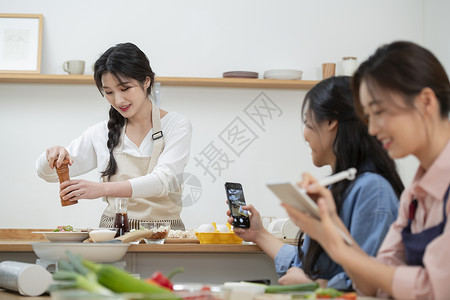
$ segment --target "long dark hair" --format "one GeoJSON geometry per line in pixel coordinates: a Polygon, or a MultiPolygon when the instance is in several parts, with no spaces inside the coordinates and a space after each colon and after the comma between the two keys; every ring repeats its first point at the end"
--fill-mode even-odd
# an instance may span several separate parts
{"type": "Polygon", "coordinates": [[[423,88],[427,87],[432,89],[436,95],[440,105],[440,114],[442,119],[447,119],[450,107],[450,86],[449,79],[444,68],[437,58],[428,50],[412,42],[398,41],[379,47],[376,51],[369,59],[362,63],[355,73],[352,83],[352,87],[354,95],[355,105],[361,117],[364,119],[359,96],[359,91],[362,81],[366,81],[368,85],[369,89],[375,84],[387,90],[399,92],[404,95],[404,100],[407,105],[413,107],[414,96],[420,93],[423,88]]]}
{"type": "MultiPolygon", "coordinates": [[[[131,43],[121,43],[110,48],[104,53],[100,57],[95,63],[94,68],[94,77],[96,85],[103,97],[102,75],[106,73],[110,73],[121,83],[127,78],[136,80],[143,87],[148,76],[152,81],[146,91],[148,97],[151,93],[155,75],[147,57],[137,46],[131,43]]],[[[115,109],[111,106],[109,113],[108,130],[109,128],[107,145],[110,154],[110,158],[107,167],[102,173],[102,177],[107,177],[108,179],[117,172],[117,165],[113,153],[114,148],[118,145],[120,138],[121,130],[125,124],[125,118],[115,109]]]]}
{"type": "MultiPolygon", "coordinates": [[[[302,107],[302,116],[309,114],[314,125],[326,121],[338,121],[338,127],[332,150],[336,158],[335,164],[332,168],[333,174],[353,167],[358,170],[358,176],[367,171],[379,174],[385,178],[392,186],[398,198],[404,188],[403,184],[397,172],[395,163],[389,156],[377,139],[369,135],[367,126],[360,119],[355,109],[350,84],[350,77],[346,76],[330,77],[318,83],[306,95],[302,107]]],[[[298,246],[299,256],[302,260],[303,270],[310,278],[315,278],[326,270],[321,270],[316,266],[317,260],[323,251],[322,246],[312,239],[306,255],[301,249],[301,237],[298,246]]],[[[337,211],[341,210],[346,193],[352,182],[345,180],[331,185],[331,191],[336,203],[337,211]]]]}

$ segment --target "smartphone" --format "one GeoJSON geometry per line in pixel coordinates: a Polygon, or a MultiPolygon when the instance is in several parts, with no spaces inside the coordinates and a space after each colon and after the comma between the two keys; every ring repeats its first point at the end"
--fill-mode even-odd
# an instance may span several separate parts
{"type": "Polygon", "coordinates": [[[245,199],[242,187],[243,186],[239,183],[226,182],[225,187],[229,208],[231,212],[231,216],[233,219],[233,226],[239,228],[249,228],[250,226],[249,214],[247,210],[241,208],[246,205],[245,199]]]}

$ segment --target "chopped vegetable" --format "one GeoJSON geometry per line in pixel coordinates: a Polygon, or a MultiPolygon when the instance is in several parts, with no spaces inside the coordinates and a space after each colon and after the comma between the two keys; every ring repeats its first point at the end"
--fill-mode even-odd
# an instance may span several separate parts
{"type": "Polygon", "coordinates": [[[335,298],[341,296],[343,293],[340,291],[336,289],[332,288],[320,288],[315,291],[316,297],[317,299],[326,298],[335,298]]]}
{"type": "Polygon", "coordinates": [[[167,300],[182,299],[171,290],[161,286],[156,283],[151,284],[136,278],[127,272],[116,267],[108,264],[103,265],[85,260],[79,255],[75,255],[67,251],[68,261],[62,261],[58,262],[58,270],[52,275],[55,282],[50,288],[50,291],[67,288],[75,288],[102,295],[113,295],[116,293],[142,293],[157,294],[160,300],[167,300]]]}
{"type": "Polygon", "coordinates": [[[345,293],[340,296],[337,298],[335,299],[351,300],[355,300],[357,299],[357,295],[356,292],[348,292],[350,293],[345,293]]]}
{"type": "Polygon", "coordinates": [[[345,293],[336,289],[332,288],[320,288],[315,291],[316,300],[317,299],[335,299],[352,300],[356,300],[358,295],[354,292],[345,293]]]}
{"type": "Polygon", "coordinates": [[[163,294],[165,299],[179,299],[180,297],[176,296],[170,289],[149,283],[134,277],[130,274],[112,265],[104,264],[106,265],[97,264],[86,260],[82,260],[82,264],[97,275],[98,282],[104,286],[117,293],[148,293],[163,294]]]}
{"type": "Polygon", "coordinates": [[[68,252],[70,262],[62,261],[58,262],[58,270],[53,275],[53,279],[57,282],[51,286],[49,290],[54,290],[64,288],[77,288],[85,290],[94,293],[102,295],[113,295],[114,293],[110,290],[98,283],[97,278],[95,274],[84,267],[80,262],[81,258],[80,256],[76,256],[68,252]]]}
{"type": "Polygon", "coordinates": [[[55,232],[65,232],[74,231],[73,227],[70,225],[66,225],[68,226],[59,226],[54,230],[52,231],[55,232]]]}
{"type": "Polygon", "coordinates": [[[313,283],[298,284],[290,285],[277,285],[267,286],[265,292],[268,293],[278,293],[296,291],[312,291],[316,290],[319,286],[319,284],[315,282],[313,283]]]}
{"type": "Polygon", "coordinates": [[[211,287],[208,285],[203,285],[200,290],[201,291],[206,291],[210,292],[211,291],[211,287]]]}
{"type": "Polygon", "coordinates": [[[175,269],[166,277],[160,272],[158,271],[154,272],[151,278],[146,280],[148,282],[155,282],[161,286],[168,288],[172,290],[173,290],[173,283],[171,282],[171,278],[175,275],[184,271],[184,268],[180,267],[180,268],[175,269]]]}

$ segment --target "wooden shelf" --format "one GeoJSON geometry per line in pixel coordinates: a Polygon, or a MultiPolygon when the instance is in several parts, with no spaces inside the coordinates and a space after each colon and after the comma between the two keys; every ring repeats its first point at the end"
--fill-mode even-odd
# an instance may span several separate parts
{"type": "MultiPolygon", "coordinates": [[[[230,78],[208,78],[186,77],[156,77],[155,81],[160,82],[162,86],[188,86],[211,87],[226,87],[249,88],[264,88],[287,89],[311,89],[318,81],[290,80],[262,79],[230,78]]],[[[94,84],[93,75],[60,75],[38,74],[12,74],[0,73],[0,83],[25,83],[48,84],[94,84]]]]}

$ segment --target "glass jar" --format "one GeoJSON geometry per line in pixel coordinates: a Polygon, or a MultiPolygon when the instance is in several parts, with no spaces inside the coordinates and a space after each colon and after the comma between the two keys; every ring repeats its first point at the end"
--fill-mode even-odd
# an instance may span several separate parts
{"type": "Polygon", "coordinates": [[[116,207],[116,211],[114,223],[114,228],[116,228],[117,232],[115,236],[116,237],[120,236],[130,231],[129,228],[128,216],[127,215],[128,198],[116,198],[115,201],[116,207]]]}
{"type": "Polygon", "coordinates": [[[355,57],[343,57],[342,66],[342,75],[348,76],[352,76],[355,71],[356,71],[357,65],[357,58],[355,57]]]}

